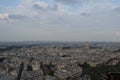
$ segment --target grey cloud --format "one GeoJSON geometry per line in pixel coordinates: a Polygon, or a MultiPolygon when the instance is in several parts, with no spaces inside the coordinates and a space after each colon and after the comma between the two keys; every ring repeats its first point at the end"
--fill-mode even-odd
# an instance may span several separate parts
{"type": "Polygon", "coordinates": [[[19,20],[23,19],[21,20],[25,19],[29,18],[28,17],[24,15],[16,14],[9,14],[5,13],[7,14],[0,14],[0,20],[5,20],[12,19],[12,20],[16,19],[17,20],[18,19],[19,20]]]}
{"type": "Polygon", "coordinates": [[[57,4],[49,5],[45,8],[46,7],[43,7],[38,4],[34,4],[33,7],[34,8],[41,11],[47,11],[51,10],[54,11],[58,10],[58,5],[57,4]]]}
{"type": "Polygon", "coordinates": [[[35,4],[34,3],[33,8],[44,11],[47,10],[38,4],[35,4]]]}
{"type": "Polygon", "coordinates": [[[77,4],[87,2],[90,0],[54,0],[55,2],[59,2],[65,4],[77,4]]]}
{"type": "Polygon", "coordinates": [[[54,11],[58,10],[58,5],[56,4],[51,5],[53,6],[48,6],[47,9],[49,10],[53,10],[54,11]]]}
{"type": "Polygon", "coordinates": [[[17,14],[9,14],[8,17],[10,19],[27,19],[28,17],[23,15],[17,14]]]}
{"type": "Polygon", "coordinates": [[[118,12],[120,13],[120,7],[117,7],[113,9],[113,11],[118,12]]]}
{"type": "Polygon", "coordinates": [[[79,14],[82,16],[89,16],[89,14],[84,12],[79,14]]]}

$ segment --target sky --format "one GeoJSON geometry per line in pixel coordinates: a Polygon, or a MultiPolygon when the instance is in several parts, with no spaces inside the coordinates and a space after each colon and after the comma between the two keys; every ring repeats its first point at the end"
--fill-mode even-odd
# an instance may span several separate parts
{"type": "Polygon", "coordinates": [[[120,0],[0,0],[0,41],[44,41],[42,40],[49,41],[98,41],[120,41],[120,0]]]}

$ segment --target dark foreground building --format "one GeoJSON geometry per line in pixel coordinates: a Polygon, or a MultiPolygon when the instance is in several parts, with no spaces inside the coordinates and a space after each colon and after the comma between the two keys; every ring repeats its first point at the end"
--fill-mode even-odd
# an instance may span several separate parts
{"type": "Polygon", "coordinates": [[[16,80],[20,80],[22,72],[24,68],[24,64],[23,61],[20,65],[18,74],[16,80]]]}
{"type": "Polygon", "coordinates": [[[120,73],[108,73],[107,75],[101,78],[101,80],[120,80],[120,73]]]}

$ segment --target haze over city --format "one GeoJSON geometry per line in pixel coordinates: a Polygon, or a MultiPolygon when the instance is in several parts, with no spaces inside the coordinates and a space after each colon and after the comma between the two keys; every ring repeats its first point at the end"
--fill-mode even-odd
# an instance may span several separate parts
{"type": "Polygon", "coordinates": [[[0,41],[39,41],[43,40],[60,41],[120,41],[120,0],[0,0],[0,41]]]}

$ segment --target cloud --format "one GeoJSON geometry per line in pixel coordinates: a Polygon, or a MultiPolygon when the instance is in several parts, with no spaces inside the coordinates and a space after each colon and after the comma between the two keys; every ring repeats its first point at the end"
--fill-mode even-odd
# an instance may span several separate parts
{"type": "Polygon", "coordinates": [[[39,10],[44,11],[47,9],[43,7],[38,4],[34,4],[33,7],[34,8],[39,10]]]}
{"type": "Polygon", "coordinates": [[[8,18],[11,19],[27,19],[28,17],[23,15],[17,14],[9,14],[8,18]]]}
{"type": "Polygon", "coordinates": [[[79,14],[82,16],[89,16],[91,14],[89,14],[85,12],[79,14]]]}
{"type": "Polygon", "coordinates": [[[112,37],[111,35],[107,34],[108,33],[112,34],[112,32],[113,30],[118,31],[120,30],[119,27],[120,16],[114,15],[114,12],[119,12],[119,9],[116,4],[112,3],[107,0],[99,0],[102,2],[97,2],[98,0],[52,0],[20,0],[23,2],[20,2],[17,6],[11,7],[7,6],[1,7],[2,8],[2,12],[0,8],[0,12],[5,14],[0,14],[0,27],[4,27],[5,28],[0,28],[0,37],[3,37],[4,40],[3,34],[5,34],[4,37],[5,35],[7,39],[10,40],[10,38],[8,38],[10,33],[14,32],[14,33],[10,35],[23,36],[25,37],[23,38],[15,38],[14,36],[14,39],[24,39],[28,40],[29,38],[26,37],[30,36],[31,39],[45,39],[72,40],[75,38],[77,40],[82,40],[80,39],[89,40],[97,40],[99,39],[114,40],[112,39],[114,35],[115,37],[119,36],[120,36],[120,33],[118,32],[113,32],[113,35],[112,37]],[[13,21],[13,23],[12,24],[5,21],[4,20],[7,20],[8,18],[8,21],[13,21]],[[22,32],[24,28],[24,32],[21,33],[21,30],[22,32]],[[89,1],[93,1],[91,2],[89,4],[89,1]],[[78,36],[80,35],[84,37],[82,37],[78,36]],[[112,10],[114,9],[115,11],[112,10]],[[81,17],[84,16],[86,17],[81,17]],[[71,37],[66,37],[69,36],[71,37]],[[11,28],[11,32],[10,30],[11,28]]]}
{"type": "Polygon", "coordinates": [[[54,0],[55,2],[59,2],[65,4],[72,4],[70,5],[76,4],[88,2],[90,0],[54,0]]]}
{"type": "Polygon", "coordinates": [[[50,5],[46,8],[49,10],[57,11],[58,9],[58,5],[57,4],[53,4],[51,7],[50,5]]]}
{"type": "Polygon", "coordinates": [[[35,10],[36,9],[40,10],[45,11],[48,5],[46,2],[40,1],[38,1],[30,5],[34,5],[32,6],[35,10]]]}
{"type": "Polygon", "coordinates": [[[116,36],[120,37],[120,32],[116,32],[116,36]]]}
{"type": "Polygon", "coordinates": [[[114,7],[113,11],[118,12],[120,13],[120,6],[115,8],[114,7]]]}
{"type": "Polygon", "coordinates": [[[58,9],[58,5],[57,4],[49,5],[44,3],[44,4],[39,3],[35,3],[34,5],[33,3],[33,8],[41,11],[57,11],[58,9]]]}
{"type": "Polygon", "coordinates": [[[10,14],[4,13],[6,14],[0,14],[0,20],[20,20],[21,18],[21,20],[29,18],[28,17],[23,15],[17,14],[10,14]]]}
{"type": "Polygon", "coordinates": [[[0,14],[0,20],[3,20],[8,18],[9,14],[0,14]]]}

